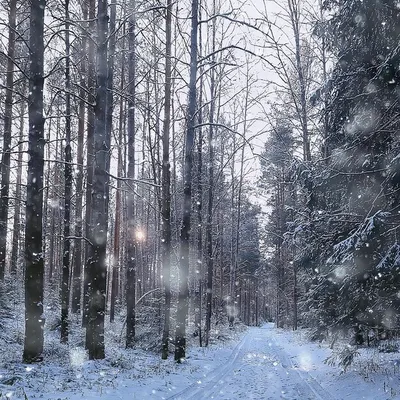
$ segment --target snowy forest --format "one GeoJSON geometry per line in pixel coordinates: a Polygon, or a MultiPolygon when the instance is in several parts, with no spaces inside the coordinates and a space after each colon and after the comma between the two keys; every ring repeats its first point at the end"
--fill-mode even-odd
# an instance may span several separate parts
{"type": "MultiPolygon", "coordinates": [[[[0,3],[0,343],[0,398],[110,398],[240,399],[243,395],[214,392],[216,384],[227,379],[243,353],[256,354],[275,337],[289,343],[302,337],[306,346],[326,346],[325,368],[347,373],[367,353],[391,355],[385,360],[397,380],[385,382],[371,397],[349,397],[379,399],[399,397],[400,333],[400,2],[393,0],[198,0],[183,1],[93,0],[5,0],[0,3]],[[143,371],[122,376],[184,375],[185,383],[160,384],[151,391],[105,392],[114,384],[110,375],[142,364],[143,371]],[[192,365],[190,353],[227,361],[213,376],[205,372],[194,390],[190,376],[201,367],[192,365]],[[94,395],[89,375],[106,367],[94,395]],[[240,340],[230,354],[218,353],[216,348],[227,348],[240,340]],[[84,388],[79,395],[70,388],[80,379],[84,388]]],[[[248,399],[336,399],[333,388],[299,367],[292,389],[282,385],[283,375],[272,385],[278,391],[267,396],[254,392],[248,399]]],[[[292,378],[297,367],[279,349],[272,358],[266,352],[255,374],[281,363],[292,378]]],[[[382,373],[378,361],[357,374],[382,373]]]]}

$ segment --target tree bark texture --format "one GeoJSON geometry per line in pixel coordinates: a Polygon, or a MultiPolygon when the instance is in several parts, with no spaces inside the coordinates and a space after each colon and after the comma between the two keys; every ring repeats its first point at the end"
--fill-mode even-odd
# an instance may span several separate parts
{"type": "Polygon", "coordinates": [[[44,145],[43,89],[44,78],[43,74],[44,56],[44,42],[43,38],[44,28],[44,13],[46,4],[46,0],[31,1],[30,14],[30,31],[29,52],[30,64],[29,87],[29,130],[27,192],[25,236],[25,332],[23,360],[28,363],[42,360],[43,344],[44,340],[43,331],[44,326],[43,303],[44,266],[42,248],[42,217],[43,193],[44,145]]]}
{"type": "MultiPolygon", "coordinates": [[[[211,326],[212,304],[213,278],[214,261],[213,258],[213,237],[212,233],[213,215],[213,201],[214,179],[214,128],[215,102],[215,52],[216,30],[216,20],[214,17],[212,28],[212,64],[210,81],[210,89],[211,95],[209,119],[210,123],[208,134],[208,146],[209,150],[208,171],[208,177],[209,181],[208,190],[208,199],[207,220],[206,231],[207,253],[207,291],[206,304],[207,308],[206,315],[206,328],[205,345],[208,346],[209,342],[211,326]]],[[[213,2],[213,13],[216,13],[215,0],[213,2]]]]}
{"type": "MultiPolygon", "coordinates": [[[[75,225],[74,229],[76,238],[74,246],[73,267],[72,302],[71,309],[72,313],[79,313],[81,306],[81,294],[83,251],[83,244],[82,240],[83,232],[82,209],[83,197],[83,149],[85,122],[85,105],[87,84],[86,83],[86,58],[87,42],[86,35],[83,35],[81,44],[82,50],[81,55],[80,74],[81,74],[79,95],[78,126],[77,151],[76,195],[75,212],[75,225]]],[[[83,19],[86,20],[88,16],[86,0],[82,4],[83,19]]]]}
{"type": "Polygon", "coordinates": [[[19,256],[22,250],[20,240],[21,242],[21,213],[22,193],[21,186],[22,182],[23,160],[23,147],[24,125],[24,116],[26,104],[25,102],[21,102],[20,109],[20,117],[18,153],[17,172],[17,176],[15,194],[15,201],[13,223],[12,249],[11,254],[11,273],[16,274],[18,270],[19,256]]]}
{"type": "MultiPolygon", "coordinates": [[[[132,186],[128,186],[127,201],[127,215],[128,219],[127,224],[127,246],[126,299],[127,304],[126,343],[127,348],[133,347],[135,338],[136,286],[137,250],[135,232],[134,196],[133,187],[133,182],[132,186]]],[[[131,2],[132,8],[129,23],[129,31],[128,35],[129,45],[129,89],[128,112],[128,178],[135,178],[135,98],[136,97],[135,86],[136,82],[135,77],[136,73],[135,38],[135,0],[131,2]]]]}
{"type": "Polygon", "coordinates": [[[12,136],[12,119],[13,97],[14,73],[15,40],[17,0],[10,0],[9,23],[9,34],[8,39],[7,62],[6,87],[6,91],[4,113],[4,122],[3,149],[1,165],[1,178],[0,201],[0,280],[4,279],[6,264],[7,242],[7,231],[8,219],[9,197],[10,173],[11,140],[12,136]]]}
{"type": "Polygon", "coordinates": [[[164,116],[163,137],[162,182],[162,253],[163,279],[165,294],[165,316],[162,343],[162,359],[167,359],[168,355],[169,336],[170,324],[171,290],[170,284],[171,242],[171,180],[169,150],[171,113],[171,94],[172,72],[171,64],[172,48],[172,1],[168,0],[166,14],[166,41],[165,94],[164,116]]]}
{"type": "Polygon", "coordinates": [[[106,277],[107,273],[106,260],[107,233],[108,217],[107,213],[108,207],[108,186],[109,176],[108,172],[109,162],[109,153],[106,123],[107,89],[107,33],[108,29],[107,0],[98,0],[97,32],[97,83],[95,113],[94,140],[94,165],[91,202],[90,240],[92,249],[91,260],[89,264],[89,280],[90,284],[89,299],[89,316],[87,330],[89,360],[105,358],[104,333],[105,302],[106,294],[106,277]]]}
{"type": "MultiPolygon", "coordinates": [[[[94,92],[96,83],[95,70],[95,43],[89,39],[88,42],[88,100],[90,104],[88,108],[87,125],[87,138],[86,183],[85,198],[86,202],[85,209],[85,237],[89,238],[90,234],[91,218],[91,209],[92,193],[93,179],[94,157],[94,138],[95,120],[94,107],[95,99],[94,92]]],[[[89,303],[89,274],[90,264],[92,257],[92,246],[85,242],[85,267],[84,274],[83,297],[83,313],[82,324],[87,327],[89,303]]],[[[88,12],[89,20],[89,31],[94,37],[95,33],[95,0],[89,0],[88,12]]]]}
{"type": "Polygon", "coordinates": [[[183,217],[180,235],[179,285],[179,289],[175,338],[175,361],[180,362],[185,358],[186,352],[186,321],[188,312],[189,294],[188,282],[189,266],[189,250],[191,223],[192,180],[193,149],[194,141],[196,114],[197,92],[196,88],[197,72],[197,55],[198,51],[197,46],[198,36],[197,32],[198,28],[198,0],[192,0],[191,13],[191,32],[190,65],[189,100],[188,108],[185,150],[185,158],[183,171],[184,183],[183,208],[183,217]]]}
{"type": "Polygon", "coordinates": [[[65,0],[65,49],[66,47],[65,84],[66,93],[65,126],[64,183],[64,228],[63,257],[61,292],[61,342],[64,343],[68,342],[68,318],[70,290],[69,282],[70,272],[70,222],[71,206],[72,184],[72,160],[71,137],[71,110],[70,81],[70,35],[69,31],[70,27],[69,14],[69,0],[65,0]]]}
{"type": "MultiPolygon", "coordinates": [[[[114,1],[110,7],[110,38],[109,43],[108,66],[107,91],[107,105],[106,122],[107,136],[109,141],[107,145],[110,150],[111,147],[111,141],[113,118],[113,91],[114,69],[114,60],[116,41],[116,34],[115,30],[116,18],[116,4],[114,1]]],[[[110,321],[113,322],[115,315],[115,306],[118,284],[118,258],[119,240],[120,218],[120,211],[119,207],[120,199],[120,190],[117,189],[116,210],[115,216],[114,239],[114,260],[111,269],[111,278],[110,315],[110,321]]],[[[119,172],[120,158],[118,155],[118,170],[119,172]]],[[[107,197],[109,197],[109,187],[108,189],[107,197]]],[[[120,185],[119,180],[117,185],[120,185]]]]}

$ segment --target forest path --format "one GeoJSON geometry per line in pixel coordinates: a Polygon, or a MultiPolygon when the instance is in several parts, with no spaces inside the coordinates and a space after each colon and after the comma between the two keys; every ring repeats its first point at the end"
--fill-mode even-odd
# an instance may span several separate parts
{"type": "Polygon", "coordinates": [[[284,350],[273,333],[273,324],[267,324],[261,328],[251,327],[232,352],[227,362],[209,373],[200,381],[193,384],[184,390],[170,398],[175,400],[202,399],[230,400],[239,399],[267,399],[274,400],[278,399],[299,400],[333,400],[332,395],[324,389],[304,368],[300,368],[292,362],[290,357],[284,350]]]}

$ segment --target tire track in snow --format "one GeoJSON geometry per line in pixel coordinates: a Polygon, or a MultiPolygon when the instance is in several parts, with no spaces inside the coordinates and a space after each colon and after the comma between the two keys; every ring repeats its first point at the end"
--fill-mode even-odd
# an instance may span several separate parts
{"type": "Polygon", "coordinates": [[[234,349],[226,363],[207,374],[200,383],[194,383],[182,391],[168,398],[178,400],[191,400],[214,399],[218,400],[251,399],[273,399],[302,400],[334,400],[333,396],[327,391],[306,371],[299,369],[292,361],[288,355],[279,345],[269,333],[272,328],[250,328],[243,338],[234,349]]]}
{"type": "Polygon", "coordinates": [[[309,392],[311,391],[315,399],[326,400],[334,400],[335,398],[326,390],[306,371],[301,369],[296,365],[285,351],[274,341],[274,346],[276,350],[276,357],[282,361],[282,367],[286,370],[296,374],[299,378],[295,380],[297,380],[301,386],[298,390],[309,392]]]}
{"type": "Polygon", "coordinates": [[[180,392],[168,398],[168,400],[181,400],[198,399],[202,399],[205,392],[213,389],[220,379],[224,377],[225,375],[231,371],[241,352],[241,351],[246,344],[249,338],[247,333],[233,350],[226,363],[216,368],[210,372],[202,379],[201,383],[195,382],[191,385],[180,392]]]}

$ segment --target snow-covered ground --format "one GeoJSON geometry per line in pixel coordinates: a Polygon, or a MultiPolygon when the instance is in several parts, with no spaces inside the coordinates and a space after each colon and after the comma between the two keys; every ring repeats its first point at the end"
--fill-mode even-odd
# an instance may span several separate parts
{"type": "Polygon", "coordinates": [[[327,346],[307,342],[304,334],[274,329],[273,324],[267,324],[260,328],[253,327],[244,332],[233,335],[234,340],[206,348],[190,348],[185,362],[179,365],[175,364],[172,359],[163,362],[158,355],[142,350],[111,349],[103,361],[87,361],[85,352],[79,347],[65,347],[66,360],[58,362],[53,360],[33,365],[26,365],[10,360],[0,367],[0,399],[31,399],[64,400],[91,399],[173,399],[177,400],[196,399],[295,399],[299,400],[316,399],[369,399],[378,400],[400,398],[400,382],[398,367],[398,353],[387,354],[379,353],[377,349],[363,349],[351,368],[344,374],[339,367],[327,365],[324,361],[332,352],[327,346]]]}

